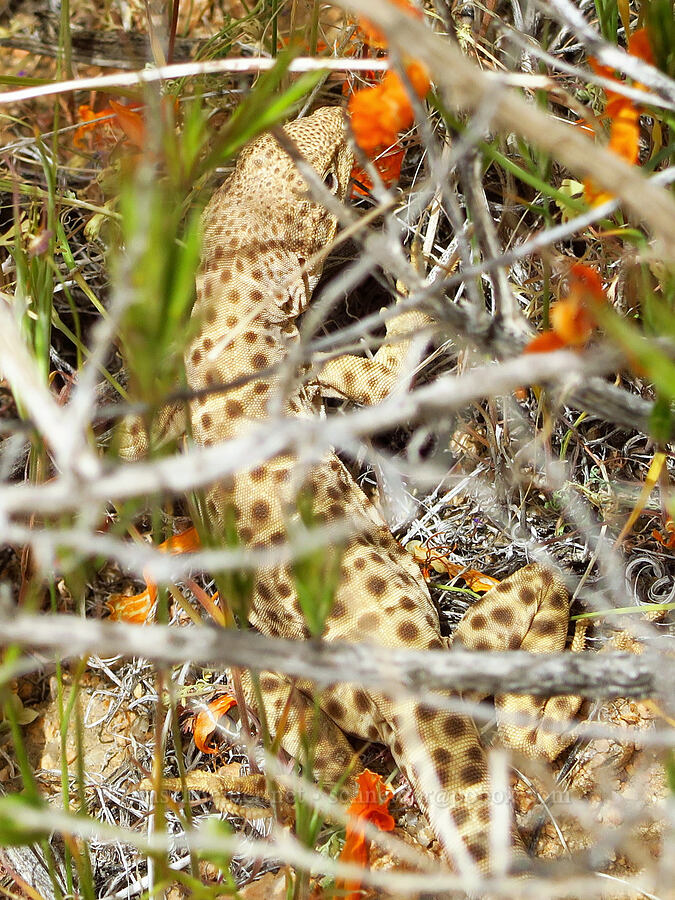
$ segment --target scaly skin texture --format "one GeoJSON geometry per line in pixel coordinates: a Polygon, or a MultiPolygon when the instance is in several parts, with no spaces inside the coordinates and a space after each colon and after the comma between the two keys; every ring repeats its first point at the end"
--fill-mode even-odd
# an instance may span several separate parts
{"type": "MultiPolygon", "coordinates": [[[[185,357],[188,383],[195,391],[238,380],[239,386],[203,396],[191,404],[193,440],[204,446],[224,442],[271,415],[312,416],[321,391],[325,386],[364,403],[379,401],[393,388],[411,341],[385,342],[372,361],[348,355],[328,363],[313,384],[281,377],[279,366],[299,337],[295,319],[307,307],[322,267],[311,258],[330,244],[336,232],[336,219],[312,198],[294,163],[271,135],[265,135],[243,151],[233,174],[213,196],[204,214],[204,246],[193,315],[201,326],[185,357]]],[[[242,544],[261,549],[286,542],[288,524],[297,519],[297,491],[302,486],[309,494],[316,523],[349,525],[351,535],[344,546],[335,600],[323,634],[324,640],[366,641],[392,647],[433,650],[447,646],[440,632],[438,615],[419,568],[392,535],[386,523],[335,454],[329,453],[318,463],[301,471],[294,456],[284,455],[209,488],[205,508],[215,534],[224,534],[228,515],[233,516],[242,544]]],[[[442,818],[449,811],[470,855],[481,869],[489,869],[487,838],[489,811],[486,756],[471,718],[412,701],[401,695],[338,685],[321,693],[314,769],[329,785],[341,779],[354,753],[344,733],[388,745],[450,856],[454,850],[442,818]]],[[[557,576],[531,564],[500,584],[473,607],[460,625],[456,639],[473,649],[526,648],[537,652],[564,649],[568,618],[568,594],[557,576]]],[[[325,108],[286,127],[286,133],[339,201],[346,197],[352,161],[341,110],[325,108]]],[[[249,612],[250,623],[264,634],[300,640],[310,637],[288,565],[258,571],[249,612]]],[[[268,721],[273,733],[292,693],[282,744],[292,755],[302,757],[300,731],[314,713],[310,684],[294,685],[274,673],[262,673],[261,688],[268,721]]],[[[554,758],[569,741],[530,725],[504,726],[504,736],[526,753],[554,758]]],[[[557,698],[545,704],[544,717],[566,721],[577,705],[573,698],[557,698]]],[[[427,320],[417,312],[395,318],[387,335],[411,333],[427,320]]],[[[542,716],[542,705],[531,698],[499,698],[499,706],[542,716]]]]}

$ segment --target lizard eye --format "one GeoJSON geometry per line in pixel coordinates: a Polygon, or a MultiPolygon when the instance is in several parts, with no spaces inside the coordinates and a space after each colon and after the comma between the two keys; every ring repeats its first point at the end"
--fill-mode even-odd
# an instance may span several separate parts
{"type": "Polygon", "coordinates": [[[338,189],[338,180],[336,175],[333,170],[329,170],[324,179],[324,184],[329,191],[333,194],[336,194],[338,189]]]}

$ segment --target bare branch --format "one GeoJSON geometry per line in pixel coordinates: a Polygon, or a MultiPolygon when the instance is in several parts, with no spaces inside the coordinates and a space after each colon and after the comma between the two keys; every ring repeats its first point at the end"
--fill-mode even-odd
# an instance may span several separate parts
{"type": "Polygon", "coordinates": [[[245,435],[223,445],[195,448],[190,455],[193,464],[188,466],[184,455],[169,457],[152,462],[118,466],[109,473],[92,479],[58,478],[50,483],[37,486],[25,484],[0,488],[0,516],[21,512],[59,513],[80,508],[89,503],[105,503],[112,497],[118,500],[162,491],[177,494],[203,486],[223,477],[257,465],[289,448],[294,448],[301,456],[309,451],[319,455],[332,447],[349,447],[355,439],[397,425],[401,420],[413,422],[439,415],[447,416],[480,398],[508,393],[521,386],[556,381],[566,384],[613,370],[618,363],[618,357],[595,352],[586,356],[568,351],[514,358],[498,365],[479,366],[459,376],[446,376],[412,393],[391,396],[378,405],[327,420],[303,419],[279,420],[253,428],[245,435]]]}
{"type": "MultiPolygon", "coordinates": [[[[82,90],[100,90],[113,87],[130,87],[161,82],[166,80],[222,73],[254,73],[272,69],[277,63],[277,59],[262,57],[241,57],[170,65],[130,72],[74,79],[11,91],[0,92],[0,105],[12,104],[41,97],[57,95],[82,90]]],[[[389,62],[384,60],[332,59],[328,58],[298,57],[289,64],[290,72],[302,72],[327,70],[340,72],[361,71],[383,71],[389,69],[389,62]]]]}
{"type": "Polygon", "coordinates": [[[638,655],[621,652],[538,654],[522,652],[412,651],[365,644],[299,642],[269,638],[249,632],[204,627],[179,629],[157,625],[139,627],[123,623],[88,620],[69,615],[49,616],[20,615],[13,618],[0,617],[0,646],[15,644],[34,649],[55,650],[71,657],[93,652],[101,656],[121,655],[146,657],[163,666],[190,661],[206,665],[239,666],[259,671],[274,671],[326,685],[347,680],[365,685],[390,688],[393,682],[413,690],[420,687],[491,694],[509,692],[545,696],[570,693],[594,698],[620,697],[647,698],[661,694],[663,661],[648,652],[638,655]]]}
{"type": "MultiPolygon", "coordinates": [[[[0,295],[0,369],[14,390],[17,400],[28,412],[46,443],[52,448],[57,463],[63,471],[70,471],[73,463],[73,431],[67,428],[63,415],[51,393],[41,380],[34,360],[27,349],[12,313],[4,295],[0,295]]],[[[100,460],[84,446],[79,448],[78,460],[80,472],[96,479],[100,473],[100,460]]]]}

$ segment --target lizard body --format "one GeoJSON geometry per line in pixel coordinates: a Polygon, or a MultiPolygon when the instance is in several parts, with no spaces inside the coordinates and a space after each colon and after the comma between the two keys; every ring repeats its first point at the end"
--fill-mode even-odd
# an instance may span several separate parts
{"type": "MultiPolygon", "coordinates": [[[[309,303],[323,264],[312,260],[331,243],[336,231],[336,218],[311,198],[296,165],[271,135],[264,135],[243,151],[233,174],[215,194],[204,212],[204,240],[194,313],[201,327],[186,353],[187,384],[195,391],[235,381],[238,386],[199,396],[191,405],[193,439],[204,446],[226,441],[255,422],[275,415],[312,416],[322,387],[328,386],[363,403],[379,400],[391,387],[409,348],[409,340],[386,341],[371,361],[348,355],[329,362],[314,384],[288,383],[278,368],[300,336],[295,321],[309,303]]],[[[261,549],[286,542],[289,522],[297,518],[297,489],[309,491],[314,521],[327,524],[349,524],[350,536],[343,545],[335,599],[322,636],[326,640],[369,641],[387,646],[424,649],[445,647],[437,613],[419,568],[394,537],[382,517],[333,452],[302,471],[290,452],[207,489],[205,510],[214,532],[224,534],[228,515],[233,515],[241,543],[261,549]]],[[[354,753],[344,733],[386,744],[410,781],[419,802],[435,827],[435,811],[423,773],[429,769],[470,855],[480,868],[489,869],[488,824],[490,817],[486,757],[473,719],[392,694],[338,685],[321,693],[314,770],[329,784],[341,779],[354,753]]],[[[530,565],[496,587],[470,610],[458,629],[458,638],[468,648],[558,650],[564,648],[568,618],[568,596],[558,577],[540,567],[530,565]]],[[[352,161],[341,110],[325,108],[287,126],[285,132],[338,200],[346,197],[352,161]]],[[[257,571],[249,612],[250,624],[267,635],[303,640],[310,637],[289,565],[257,571]]],[[[302,726],[314,710],[310,685],[294,685],[274,673],[262,673],[260,684],[271,732],[286,715],[282,745],[293,755],[300,756],[302,726]]],[[[532,726],[510,726],[507,736],[525,752],[554,757],[570,740],[537,733],[532,726]]],[[[560,697],[548,703],[546,713],[566,721],[575,704],[560,697]]],[[[405,328],[412,331],[424,318],[419,314],[405,314],[405,328]]],[[[533,712],[533,698],[516,698],[516,708],[533,712]]],[[[403,327],[395,319],[388,336],[403,327]]],[[[443,844],[446,836],[435,828],[443,844]]]]}

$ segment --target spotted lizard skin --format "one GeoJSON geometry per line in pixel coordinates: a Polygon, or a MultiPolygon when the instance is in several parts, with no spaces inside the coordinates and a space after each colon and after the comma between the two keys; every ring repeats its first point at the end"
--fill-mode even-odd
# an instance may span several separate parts
{"type": "MultiPolygon", "coordinates": [[[[290,416],[314,416],[321,390],[328,387],[362,403],[378,402],[394,387],[411,342],[399,337],[427,321],[420,313],[408,313],[393,320],[384,343],[372,360],[346,355],[327,364],[313,383],[283,379],[279,367],[299,337],[295,319],[307,308],[323,264],[312,259],[332,243],[337,220],[312,198],[296,166],[271,134],[262,136],[243,151],[233,174],[212,198],[204,214],[204,241],[193,316],[199,329],[185,356],[189,388],[202,393],[191,405],[191,431],[195,442],[205,446],[227,441],[275,413],[290,416]],[[235,381],[238,386],[205,395],[203,389],[235,381]]],[[[216,536],[225,532],[228,516],[233,516],[242,545],[264,549],[286,542],[288,524],[297,518],[297,492],[301,486],[310,492],[314,522],[349,526],[334,603],[322,636],[325,641],[345,640],[420,650],[445,648],[437,612],[418,565],[396,540],[384,520],[334,452],[304,471],[292,455],[283,455],[207,489],[206,514],[216,536]]],[[[314,772],[330,785],[340,780],[355,752],[344,734],[387,745],[413,787],[418,803],[435,825],[425,766],[476,865],[489,870],[488,834],[489,810],[486,756],[472,718],[408,699],[400,694],[337,685],[321,693],[314,772]]],[[[509,577],[473,606],[459,627],[454,640],[476,650],[522,648],[538,652],[564,649],[570,603],[563,583],[551,572],[532,564],[509,577]]],[[[284,130],[338,201],[345,200],[353,161],[340,108],[329,107],[288,125],[284,130]]],[[[263,634],[299,640],[310,637],[289,566],[273,566],[257,572],[249,614],[250,623],[263,634]]],[[[289,704],[282,743],[291,754],[301,759],[301,731],[313,714],[312,688],[268,672],[261,675],[262,696],[272,733],[289,704]]],[[[529,725],[501,725],[503,737],[526,754],[554,758],[571,740],[529,725]]],[[[556,698],[543,705],[531,697],[497,698],[500,707],[567,722],[576,705],[574,698],[556,698]]],[[[451,853],[446,834],[436,826],[439,841],[451,853]]],[[[244,681],[247,697],[253,699],[250,681],[244,681]]]]}

